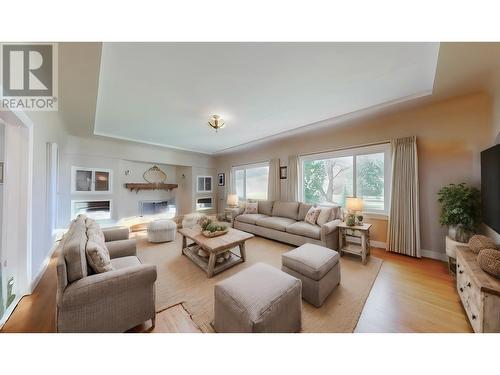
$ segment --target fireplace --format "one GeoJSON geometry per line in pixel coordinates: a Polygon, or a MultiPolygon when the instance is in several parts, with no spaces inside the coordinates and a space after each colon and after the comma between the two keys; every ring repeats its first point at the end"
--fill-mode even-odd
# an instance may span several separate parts
{"type": "Polygon", "coordinates": [[[140,201],[139,204],[140,216],[147,216],[152,215],[167,214],[175,217],[176,210],[175,205],[173,201],[163,200],[149,200],[147,201],[140,201]]]}
{"type": "Polygon", "coordinates": [[[72,200],[72,217],[74,218],[80,214],[83,214],[95,220],[106,220],[111,219],[111,214],[112,204],[111,200],[72,200]]]}

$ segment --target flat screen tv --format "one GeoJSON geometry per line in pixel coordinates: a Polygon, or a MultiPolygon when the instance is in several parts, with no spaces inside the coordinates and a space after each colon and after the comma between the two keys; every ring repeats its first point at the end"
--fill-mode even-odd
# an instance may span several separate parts
{"type": "Polygon", "coordinates": [[[500,233],[500,144],[499,144],[481,152],[481,174],[482,216],[483,222],[498,233],[500,233]]]}

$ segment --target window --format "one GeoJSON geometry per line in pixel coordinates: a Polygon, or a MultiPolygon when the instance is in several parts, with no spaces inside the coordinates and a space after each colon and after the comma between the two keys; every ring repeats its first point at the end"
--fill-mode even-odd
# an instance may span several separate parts
{"type": "Polygon", "coordinates": [[[197,176],[197,192],[212,192],[212,177],[210,176],[197,176]]]}
{"type": "Polygon", "coordinates": [[[351,196],[363,198],[364,204],[364,212],[387,213],[388,209],[390,181],[390,148],[388,144],[379,145],[306,156],[300,158],[300,169],[301,178],[299,179],[301,196],[302,200],[308,203],[323,204],[323,205],[334,204],[345,206],[345,198],[351,196]]]}
{"type": "Polygon", "coordinates": [[[81,193],[98,193],[102,194],[107,193],[111,193],[112,187],[112,172],[111,170],[96,168],[92,168],[72,167],[72,194],[81,193]]]}
{"type": "Polygon", "coordinates": [[[197,198],[196,203],[196,209],[199,210],[204,210],[211,209],[213,206],[212,202],[212,197],[204,197],[200,198],[197,198]]]}
{"type": "Polygon", "coordinates": [[[248,199],[263,200],[267,199],[269,167],[268,163],[258,163],[260,164],[255,164],[237,167],[233,167],[234,183],[234,187],[239,199],[244,201],[248,199]]]}

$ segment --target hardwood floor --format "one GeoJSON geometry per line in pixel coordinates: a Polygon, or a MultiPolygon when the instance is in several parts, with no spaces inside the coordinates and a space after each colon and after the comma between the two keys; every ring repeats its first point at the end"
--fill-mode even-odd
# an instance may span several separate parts
{"type": "MultiPolygon", "coordinates": [[[[444,262],[424,258],[417,259],[387,252],[380,249],[372,249],[372,256],[382,258],[384,262],[365,305],[355,332],[472,332],[456,291],[454,279],[448,275],[447,266],[444,262]]],[[[55,332],[56,269],[55,271],[56,258],[53,257],[43,277],[32,295],[22,298],[15,310],[0,332],[55,332]]],[[[176,305],[157,314],[155,330],[151,331],[151,321],[136,327],[130,332],[201,332],[181,305],[176,305]]]]}

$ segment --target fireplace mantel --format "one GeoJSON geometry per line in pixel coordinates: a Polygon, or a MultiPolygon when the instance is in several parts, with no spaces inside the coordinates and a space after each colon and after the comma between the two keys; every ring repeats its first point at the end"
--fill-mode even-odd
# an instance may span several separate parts
{"type": "Polygon", "coordinates": [[[131,191],[136,191],[137,194],[140,190],[167,190],[171,191],[179,186],[176,184],[154,183],[127,183],[126,182],[125,187],[131,191]]]}

